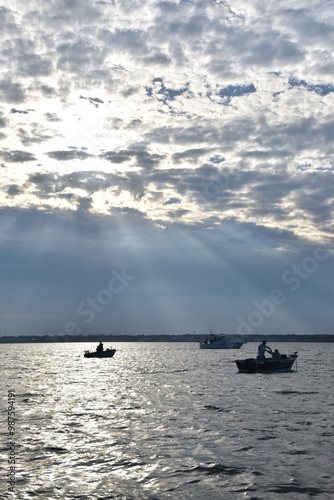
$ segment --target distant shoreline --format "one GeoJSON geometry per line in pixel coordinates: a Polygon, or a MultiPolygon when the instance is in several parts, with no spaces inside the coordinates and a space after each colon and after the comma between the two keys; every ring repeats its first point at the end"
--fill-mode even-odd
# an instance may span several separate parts
{"type": "MultiPolygon", "coordinates": [[[[40,336],[25,335],[13,336],[0,336],[0,344],[27,343],[43,343],[96,342],[100,341],[109,343],[116,342],[200,342],[211,335],[197,335],[193,334],[177,335],[107,335],[103,334],[99,335],[74,335],[54,336],[50,335],[40,336]]],[[[262,335],[258,334],[245,336],[231,335],[225,335],[229,338],[236,338],[244,340],[245,343],[252,342],[258,342],[264,340],[268,342],[309,342],[334,343],[334,334],[312,334],[308,335],[304,334],[270,334],[262,335]]]]}

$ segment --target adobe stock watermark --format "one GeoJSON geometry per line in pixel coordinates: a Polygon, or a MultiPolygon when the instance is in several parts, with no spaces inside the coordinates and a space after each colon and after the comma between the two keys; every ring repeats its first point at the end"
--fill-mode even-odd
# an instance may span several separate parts
{"type": "MultiPolygon", "coordinates": [[[[274,312],[277,306],[281,305],[286,301],[287,296],[281,288],[275,288],[269,293],[269,298],[262,300],[254,300],[252,304],[256,307],[247,315],[247,320],[240,316],[236,319],[238,323],[237,330],[238,335],[248,335],[253,333],[255,329],[259,328],[263,323],[265,319],[270,317],[274,312]]],[[[281,279],[282,283],[289,286],[289,290],[293,292],[297,291],[305,280],[309,279],[312,274],[318,269],[319,263],[326,261],[331,256],[323,246],[317,246],[314,250],[312,255],[304,258],[300,265],[292,265],[289,269],[282,273],[281,279]]]]}
{"type": "Polygon", "coordinates": [[[208,180],[201,189],[201,193],[209,200],[213,200],[217,198],[221,194],[223,190],[227,189],[229,186],[231,181],[231,177],[227,168],[223,175],[219,175],[216,179],[208,180]]]}
{"type": "MultiPolygon", "coordinates": [[[[135,276],[128,274],[124,266],[120,272],[113,268],[111,271],[112,276],[109,280],[106,287],[101,289],[92,297],[88,297],[82,302],[77,305],[76,310],[76,315],[84,319],[85,323],[90,324],[96,317],[97,313],[101,313],[106,307],[110,305],[113,300],[114,296],[119,294],[128,286],[129,282],[133,280],[135,276]]],[[[55,335],[76,335],[82,333],[79,325],[76,321],[70,320],[64,326],[64,332],[59,332],[55,335]]]]}

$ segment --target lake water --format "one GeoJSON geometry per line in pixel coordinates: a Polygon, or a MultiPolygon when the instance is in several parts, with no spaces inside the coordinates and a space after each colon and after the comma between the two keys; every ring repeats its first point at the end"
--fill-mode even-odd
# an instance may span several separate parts
{"type": "Polygon", "coordinates": [[[283,374],[239,374],[233,359],[255,356],[258,344],[248,343],[239,350],[203,351],[194,343],[114,343],[117,351],[113,359],[84,359],[84,349],[95,349],[96,344],[45,344],[1,345],[1,405],[0,426],[1,432],[0,455],[4,465],[0,485],[0,498],[30,499],[117,499],[122,500],[163,499],[212,499],[255,500],[333,498],[334,418],[333,384],[334,362],[334,344],[308,343],[271,345],[286,353],[299,352],[297,371],[283,374]],[[8,463],[10,438],[15,444],[15,485],[13,494],[8,494],[6,479],[10,467],[8,463]],[[9,438],[7,423],[9,390],[15,393],[15,434],[9,438]]]}

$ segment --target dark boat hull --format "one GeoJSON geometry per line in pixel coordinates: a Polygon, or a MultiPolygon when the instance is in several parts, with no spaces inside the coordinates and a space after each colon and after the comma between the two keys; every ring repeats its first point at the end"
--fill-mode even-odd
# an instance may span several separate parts
{"type": "Polygon", "coordinates": [[[108,350],[101,352],[103,353],[94,352],[85,351],[84,356],[86,358],[112,358],[114,355],[116,351],[116,349],[110,349],[112,350],[108,350]]]}
{"type": "Polygon", "coordinates": [[[237,360],[235,361],[237,365],[239,372],[244,373],[285,373],[291,371],[294,364],[297,358],[297,354],[292,354],[294,355],[286,356],[279,360],[271,359],[267,359],[266,358],[264,362],[260,362],[253,358],[242,360],[237,360]]]}

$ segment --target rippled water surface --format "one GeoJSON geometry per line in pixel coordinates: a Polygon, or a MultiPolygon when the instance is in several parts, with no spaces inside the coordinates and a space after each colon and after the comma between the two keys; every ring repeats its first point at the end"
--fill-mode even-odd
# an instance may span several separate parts
{"type": "MultiPolygon", "coordinates": [[[[16,484],[14,498],[69,499],[206,499],[328,499],[333,498],[334,412],[333,389],[334,344],[278,344],[280,352],[299,351],[297,371],[285,374],[239,374],[233,359],[252,357],[258,348],[256,343],[245,344],[239,351],[203,351],[194,343],[119,343],[112,346],[118,348],[114,359],[85,359],[82,352],[95,344],[53,344],[1,345],[1,435],[0,454],[6,470],[8,457],[7,402],[9,390],[15,391],[16,420],[16,484]]],[[[8,498],[6,481],[1,478],[0,498],[8,498]]]]}

